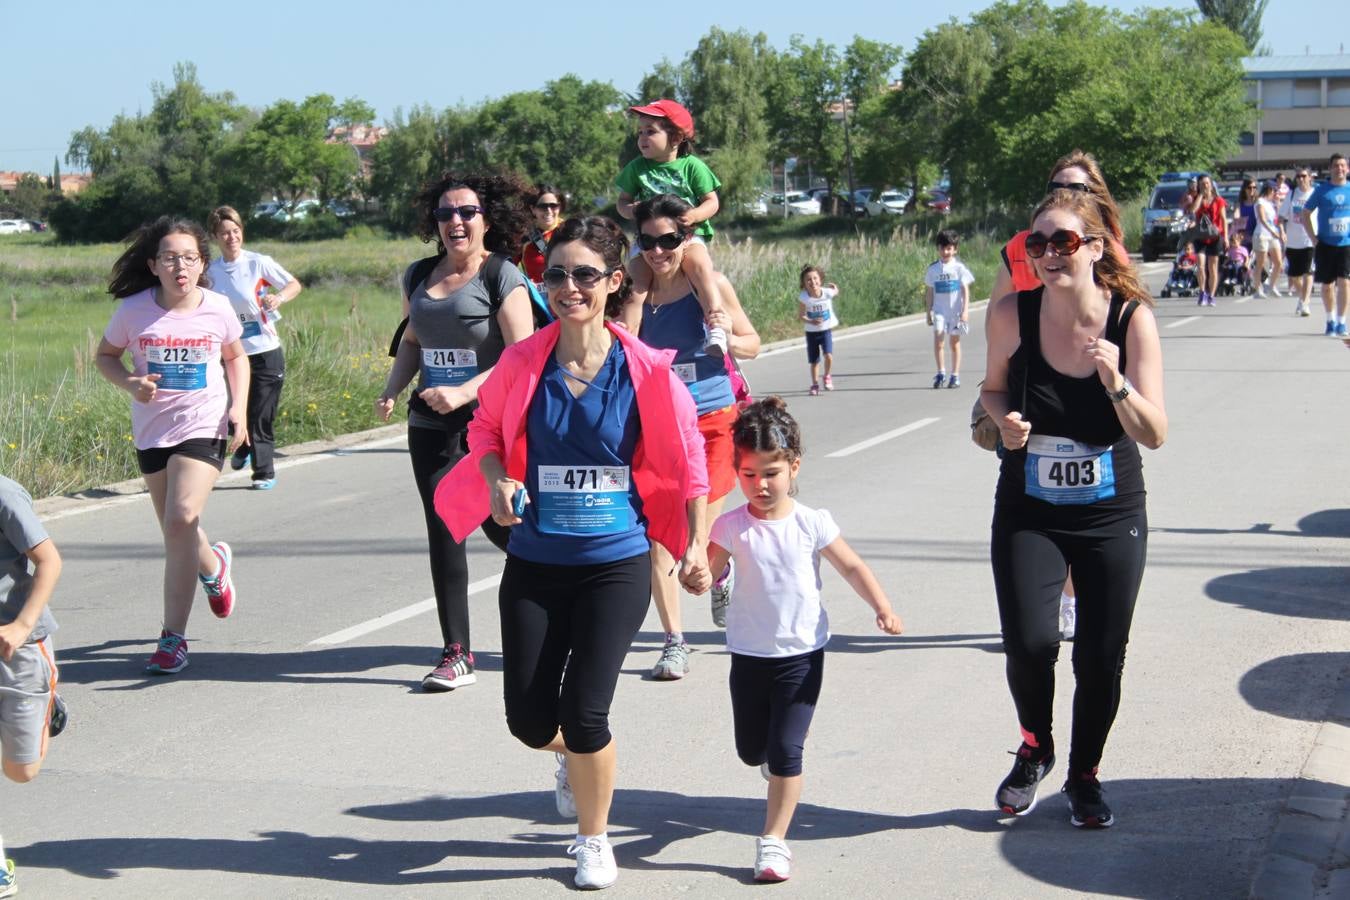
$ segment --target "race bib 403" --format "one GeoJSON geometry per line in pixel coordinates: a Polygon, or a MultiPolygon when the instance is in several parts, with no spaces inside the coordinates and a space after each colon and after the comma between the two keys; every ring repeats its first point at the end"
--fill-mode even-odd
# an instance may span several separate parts
{"type": "Polygon", "coordinates": [[[1115,496],[1115,481],[1110,448],[1086,445],[1067,438],[1049,435],[1032,435],[1028,441],[1025,469],[1026,491],[1028,495],[1056,505],[1079,505],[1090,504],[1115,496]]]}

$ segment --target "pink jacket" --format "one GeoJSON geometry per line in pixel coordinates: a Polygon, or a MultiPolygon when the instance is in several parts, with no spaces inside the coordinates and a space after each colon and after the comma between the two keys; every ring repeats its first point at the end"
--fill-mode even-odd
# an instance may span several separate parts
{"type": "MultiPolygon", "coordinates": [[[[684,555],[688,540],[687,499],[707,495],[709,488],[704,447],[691,394],[670,369],[676,351],[654,349],[621,329],[606,325],[623,347],[634,388],[641,428],[632,463],[633,482],[643,502],[649,537],[665,546],[677,560],[684,555]]],[[[517,344],[507,347],[478,392],[478,407],[468,427],[469,453],[437,485],[433,506],[456,541],[462,541],[490,515],[489,491],[478,465],[487,453],[495,453],[503,460],[508,476],[524,483],[526,472],[526,425],[529,408],[544,367],[557,342],[561,324],[556,321],[517,344]]]]}

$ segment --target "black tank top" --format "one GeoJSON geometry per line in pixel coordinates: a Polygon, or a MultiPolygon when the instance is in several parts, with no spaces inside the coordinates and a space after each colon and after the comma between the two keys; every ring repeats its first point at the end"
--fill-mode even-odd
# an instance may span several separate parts
{"type": "MultiPolygon", "coordinates": [[[[999,503],[1018,503],[1090,505],[1097,509],[1134,507],[1143,505],[1145,489],[1138,444],[1126,434],[1096,372],[1084,378],[1069,377],[1053,369],[1043,357],[1040,341],[1040,313],[1044,288],[1018,293],[1020,345],[1009,361],[1008,384],[1009,407],[1032,423],[1031,440],[1026,448],[1004,453],[996,496],[999,503]],[[1069,441],[1094,448],[1107,448],[1099,459],[1068,448],[1069,441]],[[1064,458],[1045,456],[1028,462],[1028,453],[1039,449],[1049,452],[1064,451],[1064,458]],[[1032,493],[1026,490],[1029,472],[1034,480],[1032,493]],[[1050,437],[1069,439],[1061,442],[1048,441],[1050,437]]],[[[1104,338],[1120,348],[1119,371],[1126,371],[1126,332],[1139,301],[1125,302],[1116,294],[1111,298],[1104,338]]]]}

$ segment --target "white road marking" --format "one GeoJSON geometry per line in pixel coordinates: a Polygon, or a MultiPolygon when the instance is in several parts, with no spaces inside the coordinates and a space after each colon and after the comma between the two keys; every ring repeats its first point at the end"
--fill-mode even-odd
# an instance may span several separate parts
{"type": "Polygon", "coordinates": [[[826,458],[840,458],[849,456],[881,443],[914,431],[940,420],[936,417],[931,417],[918,420],[905,426],[884,433],[828,454],[826,458]]]}
{"type": "MultiPolygon", "coordinates": [[[[432,597],[311,641],[311,645],[329,646],[343,643],[435,609],[436,600],[432,597]]],[[[467,594],[472,595],[495,586],[500,583],[502,575],[500,573],[467,585],[467,594]]]]}
{"type": "Polygon", "coordinates": [[[1173,328],[1185,325],[1200,320],[1202,316],[1191,316],[1174,321],[1164,326],[1164,328],[1173,328]]]}

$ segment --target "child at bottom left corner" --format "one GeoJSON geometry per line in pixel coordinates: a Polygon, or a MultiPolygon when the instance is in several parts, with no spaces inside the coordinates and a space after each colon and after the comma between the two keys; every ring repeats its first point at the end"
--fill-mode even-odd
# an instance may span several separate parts
{"type": "MultiPolygon", "coordinates": [[[[61,557],[35,512],[30,495],[17,483],[0,475],[0,759],[5,777],[16,783],[26,783],[38,776],[51,739],[65,727],[66,710],[57,692],[58,673],[53,656],[50,636],[57,626],[47,606],[61,571],[61,557]]],[[[6,857],[0,832],[0,899],[18,894],[14,863],[6,857]]]]}

